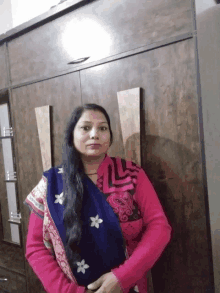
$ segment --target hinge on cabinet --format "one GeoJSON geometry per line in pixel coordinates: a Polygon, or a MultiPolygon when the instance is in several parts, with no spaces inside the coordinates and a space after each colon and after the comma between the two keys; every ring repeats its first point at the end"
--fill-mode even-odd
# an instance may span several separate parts
{"type": "Polygon", "coordinates": [[[9,128],[3,127],[3,136],[13,136],[13,131],[12,127],[9,128]]]}
{"type": "Polygon", "coordinates": [[[17,180],[17,176],[16,172],[11,171],[7,171],[6,174],[6,181],[16,181],[17,180]]]}
{"type": "Polygon", "coordinates": [[[14,224],[21,224],[21,213],[18,214],[17,212],[11,212],[11,215],[9,220],[7,221],[14,224]]]}

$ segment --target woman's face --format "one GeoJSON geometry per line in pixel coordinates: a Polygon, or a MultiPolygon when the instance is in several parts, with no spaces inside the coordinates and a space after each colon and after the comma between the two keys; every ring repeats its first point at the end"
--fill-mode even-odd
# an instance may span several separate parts
{"type": "Polygon", "coordinates": [[[73,142],[75,147],[80,153],[82,158],[91,156],[92,157],[102,157],[107,151],[110,145],[110,132],[108,124],[104,114],[102,112],[91,110],[86,110],[82,115],[78,121],[73,132],[73,138],[74,136],[73,142]]]}

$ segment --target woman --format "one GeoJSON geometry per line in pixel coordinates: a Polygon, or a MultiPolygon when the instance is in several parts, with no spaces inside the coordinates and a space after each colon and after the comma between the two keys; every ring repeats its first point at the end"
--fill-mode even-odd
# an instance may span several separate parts
{"type": "Polygon", "coordinates": [[[107,152],[113,140],[112,132],[109,117],[104,108],[95,104],[87,104],[75,109],[66,128],[63,149],[63,159],[62,166],[53,168],[44,173],[40,182],[27,197],[25,201],[32,211],[30,216],[26,247],[26,257],[47,292],[78,292],[116,293],[138,291],[142,293],[147,293],[146,273],[152,267],[159,257],[170,239],[171,229],[155,192],[143,169],[134,163],[118,158],[108,157],[107,152]]]}

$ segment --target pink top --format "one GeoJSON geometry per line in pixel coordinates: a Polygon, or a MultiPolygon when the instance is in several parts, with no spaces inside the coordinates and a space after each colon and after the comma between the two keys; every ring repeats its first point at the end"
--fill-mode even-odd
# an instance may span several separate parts
{"type": "MultiPolygon", "coordinates": [[[[136,191],[133,198],[136,202],[141,213],[142,218],[138,220],[127,222],[120,222],[123,235],[126,241],[127,249],[129,257],[126,261],[117,268],[111,270],[117,278],[124,293],[128,293],[133,286],[137,285],[140,293],[147,293],[147,281],[146,274],[152,267],[158,259],[171,238],[171,228],[168,222],[158,198],[150,182],[143,169],[140,169],[137,175],[137,182],[136,191]]],[[[31,212],[26,245],[26,258],[45,288],[46,292],[61,293],[63,292],[68,293],[73,292],[80,293],[85,292],[86,288],[77,284],[74,280],[70,280],[49,250],[45,246],[43,236],[43,220],[31,212]]],[[[99,173],[104,164],[102,163],[99,168],[98,173],[99,173]]],[[[108,156],[105,161],[109,158],[108,156]]]]}

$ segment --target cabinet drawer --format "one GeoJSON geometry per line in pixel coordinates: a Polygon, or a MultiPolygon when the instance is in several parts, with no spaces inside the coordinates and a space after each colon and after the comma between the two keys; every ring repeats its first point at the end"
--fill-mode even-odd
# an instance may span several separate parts
{"type": "Polygon", "coordinates": [[[26,288],[26,278],[23,276],[19,274],[12,272],[0,267],[0,279],[5,278],[8,280],[6,281],[0,281],[0,289],[3,289],[11,293],[27,293],[26,288]]]}
{"type": "Polygon", "coordinates": [[[70,70],[76,68],[80,68],[81,64],[85,65],[121,53],[160,41],[167,38],[190,32],[192,19],[191,10],[191,0],[170,0],[166,1],[158,0],[151,1],[141,0],[97,0],[87,4],[64,15],[9,42],[9,52],[11,73],[11,77],[13,85],[44,77],[51,76],[55,73],[70,70]],[[90,57],[82,63],[78,63],[69,65],[68,63],[86,57],[90,57]]]}
{"type": "Polygon", "coordinates": [[[5,51],[6,53],[5,46],[6,45],[1,45],[0,48],[0,89],[2,89],[6,87],[7,85],[7,77],[6,60],[6,56],[5,51]]]}

